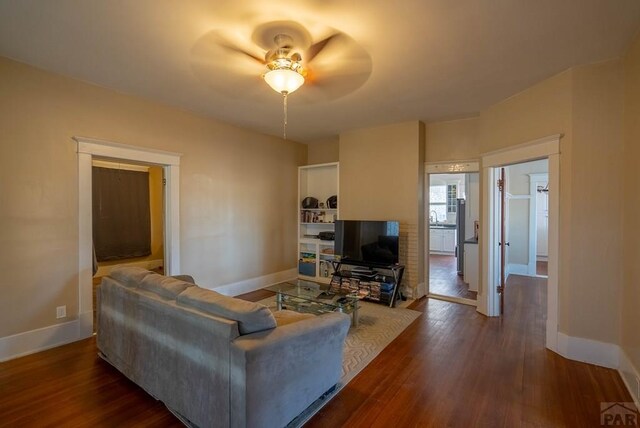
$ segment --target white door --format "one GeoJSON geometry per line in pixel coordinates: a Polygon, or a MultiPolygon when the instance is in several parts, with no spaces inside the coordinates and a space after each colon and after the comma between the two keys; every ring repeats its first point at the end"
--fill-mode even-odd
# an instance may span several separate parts
{"type": "MultiPolygon", "coordinates": [[[[546,258],[548,254],[548,192],[536,192],[536,228],[537,232],[536,241],[536,256],[541,256],[546,258]]],[[[542,183],[540,181],[536,186],[542,186],[542,188],[547,188],[547,182],[542,183]]]]}

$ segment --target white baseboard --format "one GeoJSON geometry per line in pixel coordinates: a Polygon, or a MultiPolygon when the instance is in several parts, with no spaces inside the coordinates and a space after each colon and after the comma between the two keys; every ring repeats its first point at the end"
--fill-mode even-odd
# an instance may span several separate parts
{"type": "Polygon", "coordinates": [[[108,276],[114,268],[121,266],[136,267],[141,267],[150,270],[156,269],[160,267],[163,267],[164,263],[163,259],[158,259],[156,260],[149,260],[133,262],[111,265],[103,266],[99,266],[97,271],[94,276],[100,277],[104,276],[108,276]]]}
{"type": "Polygon", "coordinates": [[[234,296],[258,290],[267,286],[286,281],[296,279],[298,276],[298,271],[296,267],[288,270],[274,273],[229,284],[215,287],[205,287],[225,295],[234,296]]]}
{"type": "Polygon", "coordinates": [[[0,338],[0,362],[16,358],[38,352],[86,338],[92,336],[92,319],[93,313],[83,314],[78,319],[42,328],[13,335],[0,338]]]}
{"type": "Polygon", "coordinates": [[[524,275],[529,275],[529,266],[526,264],[519,264],[509,263],[506,268],[506,276],[511,275],[509,274],[524,275]]]}
{"type": "Polygon", "coordinates": [[[427,292],[426,282],[422,282],[417,285],[416,290],[416,295],[406,296],[408,298],[414,299],[418,299],[424,296],[426,296],[427,292]]]}
{"type": "Polygon", "coordinates": [[[558,337],[557,352],[561,355],[569,359],[588,363],[610,368],[618,369],[620,362],[620,350],[617,345],[584,338],[572,337],[558,331],[558,337]]]}
{"type": "MultiPolygon", "coordinates": [[[[93,312],[84,312],[74,320],[10,336],[0,338],[0,362],[42,351],[89,337],[93,334],[93,312]]],[[[237,295],[257,290],[273,284],[297,278],[298,273],[296,268],[295,268],[214,288],[216,291],[226,295],[237,295]]]]}
{"type": "Polygon", "coordinates": [[[622,379],[634,400],[636,407],[640,409],[640,377],[639,370],[632,364],[624,350],[620,349],[620,362],[618,370],[622,379]]]}
{"type": "Polygon", "coordinates": [[[640,409],[640,375],[638,369],[631,363],[626,354],[618,345],[582,338],[572,337],[558,331],[557,338],[557,352],[564,357],[569,359],[606,367],[616,369],[619,373],[636,406],[640,409]]]}

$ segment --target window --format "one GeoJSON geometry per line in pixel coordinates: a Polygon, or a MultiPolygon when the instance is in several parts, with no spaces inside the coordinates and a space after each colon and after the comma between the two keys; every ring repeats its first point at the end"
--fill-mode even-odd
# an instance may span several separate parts
{"type": "Polygon", "coordinates": [[[447,185],[447,213],[456,213],[457,207],[457,185],[453,184],[451,185],[447,185]]]}
{"type": "Polygon", "coordinates": [[[429,218],[431,223],[439,221],[446,221],[447,215],[447,185],[432,185],[430,188],[430,197],[429,218]]]}
{"type": "Polygon", "coordinates": [[[449,184],[447,185],[444,184],[440,185],[432,185],[430,188],[430,193],[429,197],[430,201],[429,214],[429,219],[431,223],[445,221],[447,221],[447,214],[452,213],[456,214],[457,208],[457,184],[449,184]]]}

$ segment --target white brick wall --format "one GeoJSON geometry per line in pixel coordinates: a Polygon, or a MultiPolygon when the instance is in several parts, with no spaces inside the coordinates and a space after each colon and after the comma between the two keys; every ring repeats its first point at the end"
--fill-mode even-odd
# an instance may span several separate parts
{"type": "Polygon", "coordinates": [[[419,282],[418,273],[418,228],[417,224],[404,223],[400,223],[399,250],[399,262],[405,266],[404,276],[402,281],[403,287],[403,292],[408,298],[417,295],[417,287],[419,282]]]}

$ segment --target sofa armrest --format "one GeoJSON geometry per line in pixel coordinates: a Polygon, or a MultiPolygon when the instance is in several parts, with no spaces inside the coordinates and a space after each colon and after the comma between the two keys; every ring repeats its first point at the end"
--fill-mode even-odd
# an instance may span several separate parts
{"type": "Polygon", "coordinates": [[[237,420],[232,421],[232,426],[284,426],[339,381],[342,373],[343,347],[350,324],[350,316],[337,312],[322,315],[272,329],[238,337],[231,344],[232,385],[231,400],[231,414],[238,416],[237,420]]]}

